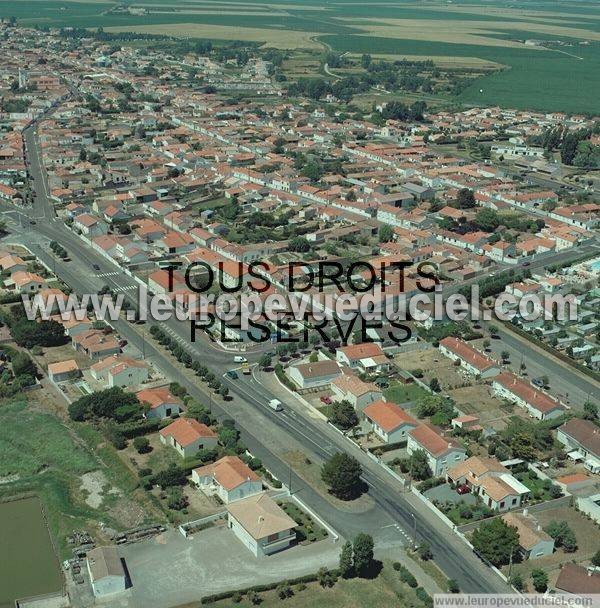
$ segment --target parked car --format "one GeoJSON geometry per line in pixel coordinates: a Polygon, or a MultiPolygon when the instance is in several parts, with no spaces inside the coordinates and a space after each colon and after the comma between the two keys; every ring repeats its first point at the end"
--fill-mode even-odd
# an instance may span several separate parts
{"type": "Polygon", "coordinates": [[[94,270],[98,271],[100,270],[100,266],[97,264],[93,264],[92,266],[94,270]]]}
{"type": "Polygon", "coordinates": [[[245,357],[238,355],[239,356],[234,356],[234,362],[237,363],[243,363],[247,362],[247,359],[245,357]]]}
{"type": "Polygon", "coordinates": [[[121,348],[125,347],[128,343],[129,342],[125,339],[121,339],[118,344],[121,348]]]}
{"type": "Polygon", "coordinates": [[[456,490],[458,494],[462,495],[466,494],[470,492],[470,489],[468,485],[464,484],[457,487],[456,490]]]}
{"type": "Polygon", "coordinates": [[[542,388],[544,387],[544,381],[540,378],[533,378],[531,381],[531,383],[535,386],[542,388]]]}
{"type": "Polygon", "coordinates": [[[328,396],[326,395],[320,397],[320,401],[328,405],[332,403],[332,399],[328,396]]]}
{"type": "Polygon", "coordinates": [[[225,373],[226,377],[227,377],[234,380],[240,378],[235,370],[229,370],[225,373]]]}

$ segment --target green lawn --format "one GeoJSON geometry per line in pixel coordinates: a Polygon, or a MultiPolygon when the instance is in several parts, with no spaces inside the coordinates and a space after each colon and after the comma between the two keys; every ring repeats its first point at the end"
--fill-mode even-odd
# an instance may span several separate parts
{"type": "Polygon", "coordinates": [[[414,383],[409,384],[397,383],[390,385],[390,387],[384,390],[384,395],[386,400],[401,404],[410,401],[415,401],[418,399],[429,395],[429,393],[414,383]]]}

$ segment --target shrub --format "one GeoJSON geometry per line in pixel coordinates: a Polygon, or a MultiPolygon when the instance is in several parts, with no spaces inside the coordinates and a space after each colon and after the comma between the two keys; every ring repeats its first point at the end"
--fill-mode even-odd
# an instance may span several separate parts
{"type": "Polygon", "coordinates": [[[136,449],[139,454],[148,453],[151,449],[149,440],[145,437],[136,437],[133,441],[134,448],[136,449]]]}

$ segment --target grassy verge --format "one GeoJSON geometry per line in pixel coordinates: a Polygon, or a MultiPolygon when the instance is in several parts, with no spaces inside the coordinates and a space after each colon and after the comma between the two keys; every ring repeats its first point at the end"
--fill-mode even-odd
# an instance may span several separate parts
{"type": "Polygon", "coordinates": [[[295,504],[291,502],[280,501],[278,503],[285,512],[298,524],[296,528],[298,542],[305,544],[315,542],[323,539],[327,537],[327,532],[313,520],[312,516],[306,513],[295,504]]]}

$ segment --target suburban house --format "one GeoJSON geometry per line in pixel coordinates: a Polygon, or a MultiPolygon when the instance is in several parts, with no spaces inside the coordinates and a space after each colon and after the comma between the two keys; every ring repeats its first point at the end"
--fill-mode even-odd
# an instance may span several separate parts
{"type": "Polygon", "coordinates": [[[600,573],[593,570],[590,566],[589,568],[570,562],[563,564],[555,586],[557,591],[573,595],[600,594],[600,573]]]}
{"type": "Polygon", "coordinates": [[[311,363],[303,363],[289,368],[289,377],[302,389],[327,386],[336,378],[342,374],[340,367],[335,361],[328,359],[311,363]]]}
{"type": "Polygon", "coordinates": [[[113,546],[109,547],[97,547],[87,552],[86,561],[87,570],[89,575],[93,591],[95,597],[102,598],[117,593],[125,591],[127,582],[126,575],[122,562],[118,555],[116,547],[113,546]]]}
{"type": "Polygon", "coordinates": [[[55,382],[61,382],[78,377],[80,376],[81,372],[76,360],[65,360],[67,361],[58,362],[49,364],[47,370],[49,379],[55,382]]]}
{"type": "Polygon", "coordinates": [[[389,367],[389,362],[380,345],[374,342],[369,342],[358,344],[350,345],[337,349],[336,358],[338,362],[353,369],[358,369],[370,373],[374,373],[386,371],[389,367]]]}
{"type": "Polygon", "coordinates": [[[236,456],[226,456],[211,464],[192,470],[192,481],[206,494],[210,495],[215,494],[226,504],[257,494],[262,492],[262,482],[259,476],[240,459],[236,456]]]}
{"type": "Polygon", "coordinates": [[[492,384],[492,388],[496,395],[515,403],[521,407],[525,408],[529,413],[533,417],[540,420],[546,420],[558,417],[564,413],[565,409],[559,402],[530,384],[520,379],[511,372],[503,372],[494,378],[492,384]]]}
{"type": "Polygon", "coordinates": [[[9,284],[14,285],[15,290],[22,294],[29,293],[36,293],[45,287],[46,283],[44,278],[38,274],[25,271],[17,271],[12,273],[10,279],[4,282],[8,285],[9,284]]]}
{"type": "Polygon", "coordinates": [[[89,238],[90,238],[108,234],[108,225],[101,219],[93,215],[86,213],[82,213],[73,219],[73,226],[77,229],[84,235],[89,238]]]}
{"type": "Polygon", "coordinates": [[[407,439],[407,453],[411,455],[418,450],[423,450],[426,454],[429,466],[433,476],[439,476],[444,474],[450,468],[456,464],[466,459],[466,449],[455,439],[442,436],[440,430],[432,425],[426,424],[421,424],[414,429],[409,431],[407,439]]]}
{"type": "Polygon", "coordinates": [[[573,418],[559,427],[557,431],[557,440],[564,445],[570,451],[568,455],[574,460],[583,460],[585,468],[594,473],[600,473],[600,429],[591,421],[585,420],[578,418],[573,418]]]}
{"type": "Polygon", "coordinates": [[[503,515],[502,518],[508,525],[516,528],[519,536],[519,551],[524,559],[535,559],[552,554],[554,550],[554,539],[545,532],[534,518],[525,511],[522,513],[516,512],[503,515]]]}
{"type": "Polygon", "coordinates": [[[91,359],[95,359],[121,353],[121,350],[118,341],[114,336],[105,334],[103,331],[91,329],[80,332],[72,337],[72,345],[74,349],[86,353],[91,359]]]}
{"type": "Polygon", "coordinates": [[[138,400],[143,404],[147,404],[149,408],[146,414],[146,418],[164,418],[169,417],[174,414],[180,414],[183,410],[183,404],[182,400],[174,396],[167,387],[156,387],[142,390],[136,393],[138,400]]]}
{"type": "Polygon", "coordinates": [[[446,476],[448,480],[460,486],[466,485],[470,488],[472,493],[479,495],[482,499],[484,504],[490,508],[500,511],[504,511],[521,506],[523,500],[529,496],[530,490],[510,474],[509,470],[494,458],[487,458],[474,456],[448,469],[446,476]]]}
{"type": "Polygon", "coordinates": [[[406,441],[408,432],[417,427],[420,424],[404,410],[394,403],[378,400],[365,407],[363,411],[364,415],[371,423],[373,431],[386,443],[395,443],[406,441]]]}
{"type": "Polygon", "coordinates": [[[288,547],[296,538],[295,528],[296,522],[287,515],[265,492],[235,502],[227,506],[228,516],[228,526],[245,546],[257,557],[265,556],[279,551],[288,547]]]}
{"type": "Polygon", "coordinates": [[[145,362],[132,359],[131,357],[115,354],[93,364],[90,369],[91,373],[95,380],[105,382],[107,387],[130,387],[137,386],[148,380],[149,375],[147,366],[145,362]]]}
{"type": "Polygon", "coordinates": [[[332,381],[330,387],[332,391],[332,396],[335,401],[347,401],[358,411],[362,411],[366,406],[375,401],[381,400],[383,395],[381,391],[375,384],[365,382],[356,376],[349,374],[342,374],[332,381]]]}
{"type": "Polygon", "coordinates": [[[484,379],[496,376],[500,371],[499,366],[478,351],[474,349],[461,339],[453,337],[446,337],[439,342],[439,351],[445,356],[455,361],[460,361],[461,366],[470,373],[479,376],[484,379]]]}
{"type": "Polygon", "coordinates": [[[169,445],[175,448],[180,455],[184,458],[194,456],[200,449],[211,449],[217,446],[217,434],[209,427],[191,418],[179,418],[159,431],[160,439],[162,443],[169,445]]]}

